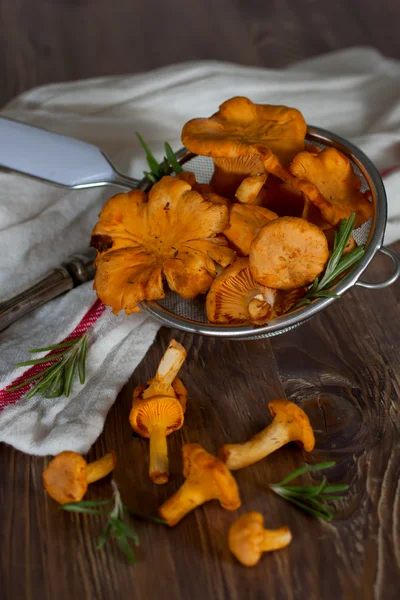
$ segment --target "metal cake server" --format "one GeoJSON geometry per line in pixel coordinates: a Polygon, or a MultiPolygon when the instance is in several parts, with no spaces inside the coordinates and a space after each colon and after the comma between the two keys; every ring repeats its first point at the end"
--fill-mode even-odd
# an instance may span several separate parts
{"type": "MultiPolygon", "coordinates": [[[[136,188],[139,181],[118,172],[104,153],[97,147],[81,141],[54,133],[4,117],[0,117],[0,168],[5,168],[40,180],[72,189],[83,189],[110,185],[128,189],[136,188]]],[[[60,266],[51,270],[14,295],[0,299],[0,332],[21,317],[50,300],[93,278],[94,274],[93,262],[96,252],[90,248],[87,253],[71,256],[60,266]]]]}

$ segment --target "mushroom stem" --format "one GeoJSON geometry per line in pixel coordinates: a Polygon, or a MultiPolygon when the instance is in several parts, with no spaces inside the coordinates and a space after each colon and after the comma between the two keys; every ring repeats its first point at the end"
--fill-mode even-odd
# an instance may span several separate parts
{"type": "Polygon", "coordinates": [[[166,427],[158,427],[156,426],[152,428],[150,435],[150,454],[149,475],[153,482],[157,484],[163,484],[167,482],[169,478],[169,466],[167,446],[166,431],[166,427]]]}
{"type": "Polygon", "coordinates": [[[187,480],[177,491],[174,495],[169,498],[161,507],[159,513],[161,517],[167,521],[168,525],[172,527],[176,524],[187,514],[195,508],[212,499],[215,496],[205,493],[204,486],[200,485],[196,485],[187,480]]]}
{"type": "Polygon", "coordinates": [[[165,353],[160,362],[156,373],[150,385],[143,393],[143,398],[149,398],[161,394],[161,393],[176,396],[170,386],[176,377],[186,357],[186,351],[181,344],[172,339],[165,353]]]}
{"type": "Polygon", "coordinates": [[[103,478],[113,471],[116,465],[116,460],[115,453],[112,451],[101,458],[91,463],[86,466],[86,475],[87,483],[89,484],[99,480],[103,478]]]}
{"type": "Polygon", "coordinates": [[[268,404],[271,414],[274,418],[271,424],[245,443],[224,445],[220,450],[220,458],[230,470],[240,469],[260,460],[286,444],[293,441],[300,445],[307,452],[311,452],[315,444],[315,437],[309,420],[305,412],[294,403],[286,399],[277,399],[268,404]]]}
{"type": "Polygon", "coordinates": [[[288,526],[284,526],[279,528],[270,530],[263,530],[263,540],[260,546],[260,550],[265,551],[272,551],[280,549],[285,547],[290,544],[292,539],[292,535],[290,530],[288,526]]]}
{"type": "Polygon", "coordinates": [[[268,318],[272,312],[272,308],[270,304],[265,300],[262,294],[258,294],[252,298],[248,305],[248,311],[252,321],[255,322],[260,319],[265,319],[268,314],[268,318]]]}
{"type": "Polygon", "coordinates": [[[268,426],[245,443],[224,445],[220,451],[220,458],[230,470],[237,470],[252,464],[258,461],[272,453],[284,445],[295,439],[286,424],[279,421],[274,421],[268,426]]]}

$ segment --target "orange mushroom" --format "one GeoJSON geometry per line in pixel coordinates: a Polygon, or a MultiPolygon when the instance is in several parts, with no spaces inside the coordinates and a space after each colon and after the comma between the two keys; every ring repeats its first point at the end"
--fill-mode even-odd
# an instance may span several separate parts
{"type": "Polygon", "coordinates": [[[64,504],[72,502],[80,502],[86,493],[88,485],[103,478],[113,471],[116,465],[116,460],[115,453],[111,452],[105,455],[100,459],[88,464],[86,460],[78,453],[71,451],[63,451],[53,458],[45,469],[42,474],[44,486],[47,492],[54,500],[60,504],[64,504]]]}
{"type": "Polygon", "coordinates": [[[182,345],[172,339],[158,367],[155,377],[146,385],[136,387],[134,391],[132,409],[129,417],[130,423],[135,432],[144,437],[150,438],[150,454],[149,475],[153,482],[159,484],[167,483],[169,476],[167,441],[166,437],[183,426],[184,414],[186,408],[187,392],[181,381],[176,377],[186,357],[186,352],[182,345]]]}
{"type": "Polygon", "coordinates": [[[263,324],[287,312],[304,294],[306,290],[303,288],[287,292],[266,287],[256,282],[251,273],[248,258],[239,258],[229,267],[216,277],[208,293],[206,300],[206,307],[208,320],[213,323],[228,324],[244,324],[248,323],[263,324]]]}
{"type": "Polygon", "coordinates": [[[304,149],[304,141],[306,130],[306,124],[302,115],[298,110],[284,106],[256,104],[244,97],[235,97],[226,101],[219,107],[219,111],[209,118],[193,119],[184,125],[182,132],[182,142],[191,152],[212,157],[216,168],[211,183],[218,193],[232,197],[240,184],[245,177],[260,175],[265,171],[256,145],[260,145],[279,157],[284,164],[288,164],[298,152],[304,149]]]}
{"type": "Polygon", "coordinates": [[[268,175],[267,173],[262,173],[264,174],[248,177],[246,177],[241,183],[235,192],[235,196],[240,203],[247,204],[254,204],[259,205],[262,201],[262,197],[260,192],[267,179],[268,175]]]}
{"type": "Polygon", "coordinates": [[[219,455],[221,459],[230,470],[237,470],[259,461],[288,443],[294,441],[307,452],[311,452],[315,444],[315,437],[307,415],[300,407],[286,399],[278,399],[267,404],[273,419],[272,423],[248,441],[244,443],[224,445],[220,450],[219,455]]]}
{"type": "Polygon", "coordinates": [[[255,238],[262,227],[278,216],[274,213],[266,208],[254,205],[249,205],[233,204],[230,211],[229,227],[224,232],[225,237],[230,241],[234,248],[243,255],[248,255],[250,251],[250,247],[251,243],[255,238]]]}
{"type": "Polygon", "coordinates": [[[164,297],[163,278],[167,280],[169,287],[184,298],[194,298],[199,294],[207,292],[218,270],[217,264],[224,267],[234,261],[235,252],[228,248],[226,240],[219,235],[228,225],[228,207],[206,200],[187,183],[175,177],[166,176],[153,186],[147,196],[142,190],[116,195],[107,202],[100,215],[100,219],[93,231],[91,245],[97,248],[95,287],[98,297],[116,312],[123,310],[128,314],[135,311],[142,300],[156,300],[164,297]]]}
{"type": "Polygon", "coordinates": [[[338,225],[343,218],[348,219],[352,213],[356,213],[356,226],[359,226],[373,216],[373,206],[365,194],[360,191],[361,185],[361,180],[354,172],[350,160],[336,148],[327,148],[317,154],[305,151],[296,155],[290,166],[291,173],[296,177],[311,182],[319,193],[309,188],[308,198],[320,209],[323,219],[333,226],[338,225]]]}
{"type": "Polygon", "coordinates": [[[228,544],[231,551],[235,556],[239,562],[246,566],[253,566],[257,564],[264,552],[274,551],[288,546],[292,540],[292,535],[290,529],[286,526],[270,530],[264,528],[264,517],[258,512],[252,511],[243,514],[234,522],[229,531],[228,544]]]}
{"type": "Polygon", "coordinates": [[[280,217],[263,226],[251,245],[249,257],[251,271],[255,280],[268,287],[285,290],[303,287],[310,283],[321,274],[325,267],[329,257],[328,243],[324,234],[317,226],[297,217],[280,217]]]}
{"type": "Polygon", "coordinates": [[[182,448],[183,460],[183,474],[186,480],[179,490],[160,507],[159,514],[171,527],[177,524],[184,516],[197,507],[211,500],[218,500],[222,508],[232,511],[238,509],[241,503],[238,488],[235,480],[224,464],[205,450],[200,444],[184,444],[182,448]]]}

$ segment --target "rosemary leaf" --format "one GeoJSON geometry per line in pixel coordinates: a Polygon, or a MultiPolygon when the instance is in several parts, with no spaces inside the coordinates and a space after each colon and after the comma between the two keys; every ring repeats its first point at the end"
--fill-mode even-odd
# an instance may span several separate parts
{"type": "Polygon", "coordinates": [[[73,380],[75,372],[75,369],[78,358],[78,354],[76,351],[69,359],[65,367],[65,388],[64,393],[65,397],[69,397],[72,387],[73,380]]]}
{"type": "Polygon", "coordinates": [[[306,465],[298,469],[288,476],[277,485],[283,486],[290,481],[306,473],[319,471],[322,470],[333,467],[337,463],[334,461],[326,461],[328,462],[319,463],[312,465],[306,465]]]}
{"type": "Polygon", "coordinates": [[[66,361],[63,360],[55,364],[43,373],[46,375],[27,393],[26,398],[29,399],[33,397],[37,393],[45,390],[48,384],[51,380],[58,372],[61,369],[63,369],[66,361]]]}
{"type": "Polygon", "coordinates": [[[60,352],[40,358],[22,362],[15,366],[21,366],[44,365],[50,362],[49,366],[43,368],[40,372],[25,379],[14,386],[7,388],[7,391],[13,391],[24,387],[32,382],[36,382],[27,393],[26,398],[29,399],[39,393],[43,394],[46,398],[56,398],[64,395],[68,397],[70,393],[77,366],[81,385],[85,380],[85,366],[87,350],[88,335],[83,336],[56,345],[52,345],[45,348],[37,348],[29,351],[32,352],[40,352],[50,350],[60,350],[60,352]]]}
{"type": "Polygon", "coordinates": [[[312,465],[307,465],[298,469],[280,482],[269,486],[276,494],[312,515],[325,520],[329,521],[333,519],[334,515],[324,503],[324,501],[329,500],[335,501],[343,498],[343,496],[337,496],[332,492],[339,491],[343,491],[349,489],[346,484],[333,485],[331,486],[327,485],[327,479],[324,475],[320,484],[307,486],[305,485],[294,486],[286,485],[288,482],[308,472],[313,472],[332,467],[336,464],[333,460],[328,462],[312,465]]]}
{"type": "Polygon", "coordinates": [[[171,147],[168,143],[169,142],[165,142],[164,147],[165,145],[165,150],[168,161],[172,168],[175,173],[178,174],[183,171],[183,170],[176,157],[171,147]]]}
{"type": "Polygon", "coordinates": [[[364,245],[358,246],[345,255],[343,254],[351,235],[355,225],[355,213],[352,213],[349,219],[343,219],[340,224],[339,229],[335,234],[333,250],[323,275],[321,279],[316,278],[311,286],[306,293],[290,310],[295,310],[310,304],[314,300],[318,298],[339,298],[340,296],[329,290],[329,286],[344,272],[356,263],[365,253],[364,245]]]}
{"type": "Polygon", "coordinates": [[[56,354],[36,359],[33,359],[26,361],[18,363],[15,366],[19,367],[24,366],[30,366],[39,364],[43,364],[48,362],[52,362],[57,361],[59,357],[64,355],[70,352],[70,351],[69,347],[61,352],[56,354]]]}
{"type": "Polygon", "coordinates": [[[161,176],[161,172],[157,161],[149,148],[140,134],[136,131],[136,135],[140,143],[146,154],[146,158],[151,172],[153,176],[155,176],[158,180],[161,176]]]}
{"type": "Polygon", "coordinates": [[[68,507],[73,507],[73,511],[78,511],[79,508],[90,508],[102,506],[109,504],[110,504],[111,500],[112,499],[108,499],[106,500],[98,501],[86,500],[78,502],[67,503],[59,507],[65,510],[70,510],[70,508],[65,508],[68,507]]]}
{"type": "Polygon", "coordinates": [[[124,505],[124,510],[132,516],[139,519],[160,524],[166,525],[168,523],[163,519],[158,517],[154,517],[146,515],[142,513],[134,511],[130,509],[124,505]]]}
{"type": "Polygon", "coordinates": [[[86,365],[87,345],[88,337],[86,334],[82,339],[82,343],[81,348],[79,354],[78,368],[79,378],[81,384],[84,384],[86,376],[86,365]]]}
{"type": "Polygon", "coordinates": [[[43,372],[39,373],[38,373],[16,385],[11,387],[7,388],[7,391],[13,391],[21,388],[26,386],[29,383],[37,379],[42,377],[43,373],[43,372]]]}
{"type": "Polygon", "coordinates": [[[80,341],[79,337],[59,344],[53,345],[47,347],[30,349],[29,352],[32,353],[36,353],[45,351],[49,351],[57,349],[66,348],[76,344],[80,341]]]}
{"type": "Polygon", "coordinates": [[[110,533],[111,527],[111,523],[108,521],[100,537],[96,546],[96,549],[101,549],[104,545],[107,540],[110,533]]]}

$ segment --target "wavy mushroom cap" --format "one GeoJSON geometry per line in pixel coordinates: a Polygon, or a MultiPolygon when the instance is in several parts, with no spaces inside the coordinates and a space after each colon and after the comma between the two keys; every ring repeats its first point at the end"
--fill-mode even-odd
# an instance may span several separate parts
{"type": "Polygon", "coordinates": [[[305,288],[285,291],[269,288],[256,282],[250,270],[248,258],[238,258],[235,263],[223,271],[214,281],[208,293],[206,300],[207,319],[212,323],[235,324],[243,324],[252,323],[260,325],[280,316],[287,312],[306,292],[305,288]]]}
{"type": "Polygon", "coordinates": [[[213,157],[215,172],[211,182],[216,188],[216,192],[232,196],[245,177],[259,175],[265,172],[258,146],[271,153],[276,154],[284,164],[288,164],[297,153],[304,149],[304,141],[306,130],[306,124],[302,115],[298,110],[282,106],[255,104],[246,97],[235,97],[226,101],[219,107],[219,111],[209,118],[193,119],[184,125],[182,132],[182,142],[191,151],[197,154],[213,157]]]}
{"type": "Polygon", "coordinates": [[[289,428],[292,435],[292,439],[307,452],[311,452],[315,445],[315,440],[314,433],[307,414],[298,406],[294,403],[286,399],[278,399],[270,402],[268,406],[271,414],[274,419],[283,423],[289,428]]]}
{"type": "Polygon", "coordinates": [[[166,436],[182,427],[184,420],[184,409],[179,399],[168,396],[155,396],[153,397],[134,401],[132,407],[129,418],[130,423],[135,432],[144,437],[150,437],[154,428],[165,428],[166,436]]]}
{"type": "Polygon", "coordinates": [[[206,303],[207,316],[210,323],[242,324],[251,322],[260,324],[266,322],[271,318],[276,295],[276,291],[261,285],[255,281],[250,271],[248,258],[240,258],[232,265],[223,271],[214,281],[207,296],[206,303]]]}
{"type": "Polygon", "coordinates": [[[297,217],[280,217],[270,222],[263,227],[251,245],[249,257],[251,271],[255,280],[268,287],[285,290],[303,287],[313,282],[315,278],[321,274],[325,267],[329,257],[328,243],[324,234],[317,226],[297,217]]]}
{"type": "Polygon", "coordinates": [[[243,514],[234,522],[230,529],[228,539],[228,544],[231,551],[242,564],[246,566],[253,566],[259,562],[263,552],[277,550],[285,547],[293,540],[289,527],[282,527],[278,529],[270,530],[264,529],[264,517],[258,512],[252,511],[243,514]]]}
{"type": "Polygon", "coordinates": [[[356,226],[360,226],[373,216],[373,206],[365,194],[360,191],[361,185],[361,180],[354,172],[350,160],[335,148],[328,148],[318,153],[303,151],[296,155],[290,166],[290,171],[295,177],[309,181],[316,187],[319,193],[315,193],[311,188],[308,197],[320,210],[324,220],[333,226],[338,225],[343,218],[348,219],[354,211],[356,215],[356,226]]]}
{"type": "Polygon", "coordinates": [[[166,176],[152,187],[147,197],[141,190],[116,195],[107,202],[100,215],[100,219],[92,233],[92,246],[97,248],[95,287],[98,297],[116,312],[123,310],[128,314],[137,309],[137,304],[143,300],[156,300],[164,297],[163,282],[164,277],[170,288],[184,298],[194,298],[199,294],[207,292],[218,270],[218,265],[224,267],[233,262],[235,255],[222,237],[217,237],[228,225],[228,210],[226,206],[205,200],[198,192],[192,190],[189,184],[174,177],[166,176]]]}
{"type": "Polygon", "coordinates": [[[256,237],[262,227],[277,217],[275,213],[264,207],[254,205],[238,204],[233,204],[230,211],[229,226],[224,232],[224,235],[241,254],[247,256],[249,255],[251,243],[256,237]]]}
{"type": "Polygon", "coordinates": [[[43,478],[44,486],[47,492],[54,500],[60,504],[75,502],[79,502],[84,496],[87,490],[88,485],[86,473],[87,463],[85,459],[79,454],[72,451],[63,451],[52,459],[43,473],[43,478]]]}
{"type": "MultiPolygon", "coordinates": [[[[219,107],[219,111],[209,118],[199,118],[190,120],[182,129],[182,143],[192,152],[217,158],[235,158],[258,154],[257,145],[265,146],[284,163],[289,163],[297,153],[304,149],[304,142],[306,131],[306,123],[301,113],[296,109],[278,105],[256,104],[244,97],[235,97],[226,101],[219,107]]],[[[247,174],[256,175],[265,171],[255,155],[255,162],[258,166],[258,170],[247,174]]],[[[249,166],[252,164],[249,158],[249,166]]]]}
{"type": "Polygon", "coordinates": [[[184,444],[182,448],[183,460],[183,474],[186,480],[195,486],[199,486],[204,489],[205,495],[218,500],[223,508],[229,510],[235,510],[241,505],[237,483],[231,473],[223,463],[217,458],[209,453],[199,444],[184,444]]]}

